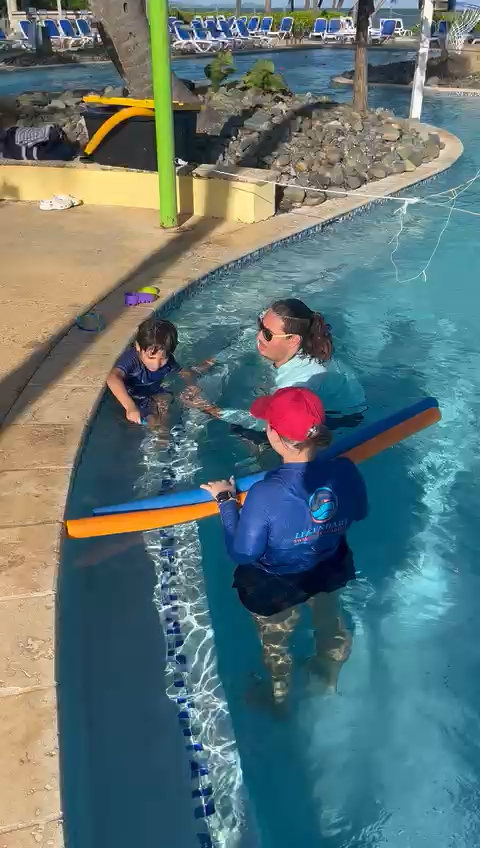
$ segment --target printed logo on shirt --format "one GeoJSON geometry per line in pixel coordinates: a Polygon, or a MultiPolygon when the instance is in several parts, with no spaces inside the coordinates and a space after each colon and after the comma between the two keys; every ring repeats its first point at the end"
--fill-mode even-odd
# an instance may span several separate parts
{"type": "Polygon", "coordinates": [[[337,498],[333,490],[329,487],[322,487],[315,491],[310,498],[309,503],[309,507],[314,523],[321,524],[331,521],[337,510],[338,506],[337,498]]]}

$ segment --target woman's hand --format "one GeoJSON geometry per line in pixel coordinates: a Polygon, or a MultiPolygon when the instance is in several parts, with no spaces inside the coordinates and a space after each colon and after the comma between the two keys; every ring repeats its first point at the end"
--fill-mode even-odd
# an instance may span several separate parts
{"type": "Polygon", "coordinates": [[[236,489],[235,482],[233,476],[229,480],[211,481],[207,483],[200,486],[200,488],[210,493],[212,498],[216,498],[219,493],[226,491],[231,493],[236,496],[236,489]]]}

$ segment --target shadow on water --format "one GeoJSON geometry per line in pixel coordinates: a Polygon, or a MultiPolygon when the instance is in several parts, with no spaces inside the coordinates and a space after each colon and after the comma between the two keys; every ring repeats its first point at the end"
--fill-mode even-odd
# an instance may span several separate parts
{"type": "MultiPolygon", "coordinates": [[[[154,840],[191,848],[198,847],[194,817],[189,762],[178,726],[176,706],[166,697],[164,675],[166,650],[158,616],[152,600],[156,579],[153,563],[145,551],[141,533],[127,536],[64,542],[59,583],[57,672],[59,684],[59,705],[63,795],[67,844],[76,848],[100,848],[105,846],[150,848],[154,840]]],[[[138,470],[138,455],[141,431],[111,418],[107,404],[100,410],[78,467],[69,506],[73,513],[88,513],[94,504],[117,497],[130,497],[138,470]]]]}

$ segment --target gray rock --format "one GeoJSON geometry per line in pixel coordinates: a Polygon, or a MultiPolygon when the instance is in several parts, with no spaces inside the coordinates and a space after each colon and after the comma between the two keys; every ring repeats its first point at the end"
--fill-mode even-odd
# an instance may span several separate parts
{"type": "Polygon", "coordinates": [[[399,129],[395,128],[389,128],[382,133],[382,137],[385,141],[396,142],[400,137],[401,133],[399,129]]]}
{"type": "Polygon", "coordinates": [[[413,148],[408,158],[413,164],[417,167],[422,164],[424,156],[423,150],[418,148],[413,148]]]}
{"type": "Polygon", "coordinates": [[[402,144],[395,148],[396,152],[401,159],[405,161],[405,160],[409,159],[414,150],[413,146],[409,144],[402,144]]]}
{"type": "Polygon", "coordinates": [[[438,86],[440,82],[439,78],[436,76],[432,76],[427,79],[427,84],[430,86],[438,86]]]}
{"type": "Polygon", "coordinates": [[[363,183],[361,179],[356,175],[348,175],[345,181],[348,188],[352,190],[357,189],[361,187],[363,183]]]}
{"type": "Polygon", "coordinates": [[[123,97],[124,93],[124,86],[107,86],[103,92],[104,95],[110,97],[123,97]]]}
{"type": "Polygon", "coordinates": [[[265,110],[259,109],[261,110],[256,111],[252,116],[245,121],[244,126],[247,130],[248,129],[263,131],[269,129],[271,125],[270,122],[270,113],[265,110]]]}
{"type": "Polygon", "coordinates": [[[389,151],[383,155],[382,160],[382,164],[387,167],[389,167],[399,160],[400,157],[397,154],[396,149],[389,151]]]}
{"type": "Polygon", "coordinates": [[[305,197],[305,189],[301,187],[287,186],[284,190],[283,199],[291,203],[302,203],[305,197]]]}
{"type": "Polygon", "coordinates": [[[334,165],[338,164],[341,161],[342,157],[338,149],[334,148],[327,148],[325,151],[326,159],[329,164],[334,165]]]}
{"type": "Polygon", "coordinates": [[[309,201],[309,206],[318,206],[328,200],[328,196],[326,195],[324,191],[307,191],[305,199],[309,201]]]}
{"type": "Polygon", "coordinates": [[[43,92],[28,92],[23,94],[19,95],[18,100],[20,107],[32,105],[40,106],[44,106],[48,104],[50,97],[47,93],[43,92]]]}
{"type": "Polygon", "coordinates": [[[405,164],[402,160],[398,162],[394,163],[391,168],[391,172],[394,174],[400,174],[405,172],[406,168],[405,169],[405,164]]]}
{"type": "Polygon", "coordinates": [[[330,173],[327,169],[322,167],[318,169],[318,172],[310,175],[310,182],[317,186],[321,188],[328,188],[331,184],[331,180],[330,173]]]}
{"type": "Polygon", "coordinates": [[[48,105],[50,110],[54,110],[58,112],[61,111],[66,110],[67,107],[64,101],[60,99],[52,99],[49,103],[48,105]]]}
{"type": "Polygon", "coordinates": [[[310,185],[311,179],[309,175],[305,173],[302,173],[296,177],[296,181],[299,186],[306,187],[310,185]]]}
{"type": "Polygon", "coordinates": [[[305,199],[302,205],[309,206],[315,206],[319,205],[323,203],[327,200],[327,195],[323,192],[317,191],[313,192],[307,190],[305,199]]]}
{"type": "Polygon", "coordinates": [[[275,163],[277,167],[282,168],[287,167],[290,163],[290,159],[289,155],[285,154],[282,154],[277,158],[275,163]]]}
{"type": "Polygon", "coordinates": [[[439,156],[439,147],[436,145],[431,143],[427,143],[425,147],[425,153],[424,151],[423,161],[431,161],[439,156]]]}
{"type": "Polygon", "coordinates": [[[342,186],[344,182],[344,174],[342,169],[338,164],[332,168],[330,172],[330,176],[331,184],[335,186],[342,186]]]}
{"type": "Polygon", "coordinates": [[[379,180],[384,178],[388,175],[386,169],[378,165],[373,166],[375,167],[370,168],[368,172],[368,176],[370,179],[379,180]]]}
{"type": "Polygon", "coordinates": [[[410,160],[406,159],[404,162],[405,171],[407,172],[411,172],[416,170],[416,166],[410,160]]]}

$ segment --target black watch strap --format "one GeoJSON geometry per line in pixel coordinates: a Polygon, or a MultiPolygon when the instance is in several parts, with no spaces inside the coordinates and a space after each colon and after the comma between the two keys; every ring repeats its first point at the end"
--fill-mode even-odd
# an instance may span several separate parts
{"type": "Polygon", "coordinates": [[[227,490],[226,490],[219,492],[216,497],[217,504],[221,504],[226,502],[230,500],[236,500],[235,495],[231,492],[227,490]]]}

